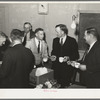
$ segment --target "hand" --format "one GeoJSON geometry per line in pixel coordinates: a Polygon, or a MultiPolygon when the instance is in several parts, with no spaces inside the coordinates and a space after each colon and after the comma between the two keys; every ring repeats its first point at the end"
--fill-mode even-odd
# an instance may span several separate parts
{"type": "Polygon", "coordinates": [[[79,67],[80,70],[85,71],[86,69],[86,65],[81,64],[79,67]]]}
{"type": "Polygon", "coordinates": [[[70,65],[74,67],[75,67],[75,65],[76,61],[70,61],[70,65]]]}
{"type": "Polygon", "coordinates": [[[70,65],[73,63],[71,61],[67,61],[67,64],[70,65]]]}
{"type": "Polygon", "coordinates": [[[63,62],[66,62],[70,60],[68,56],[64,56],[63,62]]]}
{"type": "Polygon", "coordinates": [[[76,67],[74,68],[79,68],[80,65],[81,64],[75,61],[71,61],[71,66],[76,67]]]}
{"type": "Polygon", "coordinates": [[[56,60],[56,56],[54,55],[53,55],[50,57],[51,61],[55,61],[56,60]]]}

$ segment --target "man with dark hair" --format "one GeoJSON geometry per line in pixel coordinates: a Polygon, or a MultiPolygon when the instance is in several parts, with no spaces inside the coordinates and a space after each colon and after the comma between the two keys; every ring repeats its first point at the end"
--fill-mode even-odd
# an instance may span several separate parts
{"type": "Polygon", "coordinates": [[[37,28],[35,31],[35,33],[36,37],[31,39],[31,40],[26,43],[26,47],[30,49],[35,57],[35,63],[36,67],[41,67],[42,65],[43,59],[47,59],[48,61],[48,57],[47,46],[46,42],[43,40],[44,36],[44,30],[41,28],[37,28]]]}
{"type": "Polygon", "coordinates": [[[24,29],[25,30],[21,32],[24,34],[24,39],[23,44],[25,47],[26,42],[30,40],[31,38],[35,37],[35,34],[33,30],[32,31],[32,27],[31,23],[27,22],[25,22],[23,27],[24,29]]]}
{"type": "MultiPolygon", "coordinates": [[[[82,71],[82,75],[81,78],[84,78],[84,83],[85,81],[84,85],[85,84],[87,88],[100,88],[100,43],[98,39],[99,39],[99,36],[96,28],[94,27],[89,27],[91,28],[87,28],[85,31],[84,35],[84,39],[85,39],[87,44],[89,44],[89,48],[86,55],[85,56],[83,61],[80,65],[80,62],[77,67],[78,68],[82,71]]],[[[76,67],[75,64],[76,62],[73,61],[72,66],[76,67]]]]}
{"type": "Polygon", "coordinates": [[[0,87],[3,88],[28,88],[29,86],[29,74],[33,68],[34,66],[34,57],[31,51],[23,46],[22,44],[24,36],[23,35],[21,31],[17,29],[13,29],[10,35],[10,36],[12,43],[12,47],[7,49],[5,53],[3,58],[3,62],[0,68],[0,87]]]}
{"type": "Polygon", "coordinates": [[[72,77],[74,72],[74,68],[73,68],[69,65],[67,63],[68,60],[77,60],[79,58],[78,47],[76,40],[73,38],[68,36],[68,30],[66,26],[67,25],[61,24],[58,25],[57,26],[56,24],[55,29],[57,33],[57,37],[55,39],[54,37],[53,44],[53,48],[51,53],[52,57],[51,55],[51,59],[53,63],[52,69],[53,67],[54,71],[54,77],[57,81],[57,82],[61,84],[61,88],[65,88],[65,87],[70,85],[72,77]]]}

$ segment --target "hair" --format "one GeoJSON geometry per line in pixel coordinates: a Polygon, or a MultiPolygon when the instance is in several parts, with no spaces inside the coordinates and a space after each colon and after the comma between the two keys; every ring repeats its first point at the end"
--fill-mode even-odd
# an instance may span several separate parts
{"type": "Polygon", "coordinates": [[[60,27],[61,30],[64,31],[65,34],[68,34],[68,29],[66,25],[62,24],[59,24],[55,26],[55,28],[60,27]]]}
{"type": "Polygon", "coordinates": [[[22,40],[22,37],[24,37],[24,35],[21,30],[17,29],[13,29],[11,32],[10,36],[12,40],[12,41],[17,40],[22,40]]]}
{"type": "Polygon", "coordinates": [[[35,31],[35,34],[40,31],[45,31],[41,28],[37,28],[35,31]]]}
{"type": "Polygon", "coordinates": [[[87,33],[87,34],[91,34],[99,40],[99,35],[97,29],[94,27],[90,27],[86,29],[87,33]]]}
{"type": "Polygon", "coordinates": [[[31,28],[32,31],[32,26],[30,22],[26,22],[25,21],[24,26],[27,24],[29,24],[31,28]]]}
{"type": "Polygon", "coordinates": [[[7,39],[8,38],[6,34],[1,31],[0,32],[0,37],[6,38],[7,39]]]}

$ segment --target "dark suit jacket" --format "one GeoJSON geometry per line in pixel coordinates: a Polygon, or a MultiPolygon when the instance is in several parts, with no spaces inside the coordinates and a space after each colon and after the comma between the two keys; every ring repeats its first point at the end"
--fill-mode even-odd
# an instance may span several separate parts
{"type": "MultiPolygon", "coordinates": [[[[30,33],[30,39],[34,38],[35,36],[35,32],[31,30],[30,33]]],[[[24,39],[23,44],[25,47],[26,43],[26,36],[24,35],[25,36],[24,39]]],[[[26,34],[24,33],[26,32],[22,31],[23,34],[26,34]]]]}
{"type": "Polygon", "coordinates": [[[74,38],[67,36],[67,37],[64,44],[61,46],[61,44],[59,42],[59,38],[55,38],[53,41],[53,49],[51,55],[55,55],[57,57],[56,61],[53,62],[52,68],[54,71],[54,78],[57,79],[58,83],[62,84],[63,87],[63,85],[67,86],[66,85],[68,86],[71,81],[71,79],[73,76],[74,68],[72,66],[68,65],[67,66],[67,62],[60,63],[59,61],[59,57],[69,56],[70,60],[74,61],[78,59],[79,58],[78,47],[76,40],[74,38]]]}
{"type": "Polygon", "coordinates": [[[86,86],[92,88],[90,87],[95,87],[93,88],[98,87],[100,88],[100,42],[96,42],[93,46],[89,52],[86,56],[83,63],[86,65],[86,71],[83,72],[83,75],[85,79],[86,86]]]}
{"type": "Polygon", "coordinates": [[[9,46],[10,46],[10,42],[8,38],[7,37],[5,44],[2,46],[0,46],[0,60],[1,62],[4,54],[4,53],[9,46]]]}
{"type": "Polygon", "coordinates": [[[53,41],[53,49],[51,55],[53,55],[57,56],[57,61],[59,57],[69,56],[70,58],[70,60],[77,60],[79,58],[78,47],[76,40],[74,38],[67,36],[66,40],[65,41],[65,42],[61,48],[61,46],[59,42],[59,38],[55,38],[53,41]]]}
{"type": "Polygon", "coordinates": [[[33,68],[34,64],[34,57],[31,51],[23,46],[22,44],[17,44],[19,45],[15,45],[15,46],[8,49],[7,50],[5,53],[5,54],[3,58],[3,62],[0,68],[0,87],[3,88],[23,88],[28,87],[29,81],[29,74],[33,68]]]}

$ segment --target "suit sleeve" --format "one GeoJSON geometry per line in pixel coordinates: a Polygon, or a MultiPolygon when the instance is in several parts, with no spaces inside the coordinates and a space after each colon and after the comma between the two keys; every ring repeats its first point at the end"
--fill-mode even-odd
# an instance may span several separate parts
{"type": "Polygon", "coordinates": [[[78,60],[79,58],[78,45],[75,39],[73,39],[71,46],[71,52],[70,59],[73,60],[78,60]]]}
{"type": "Polygon", "coordinates": [[[10,72],[12,61],[10,53],[11,54],[10,52],[5,52],[3,59],[2,66],[1,64],[0,71],[0,78],[3,78],[7,76],[10,72]]]}
{"type": "Polygon", "coordinates": [[[98,72],[99,71],[100,73],[100,46],[99,49],[98,47],[93,55],[93,59],[91,56],[92,61],[88,64],[90,65],[86,65],[88,66],[87,69],[88,71],[93,72],[98,72]]]}
{"type": "Polygon", "coordinates": [[[52,48],[52,50],[51,55],[55,55],[55,50],[56,52],[55,48],[56,46],[55,39],[53,39],[52,48]]]}
{"type": "Polygon", "coordinates": [[[47,47],[48,47],[46,43],[44,42],[43,41],[44,45],[43,50],[44,48],[43,52],[44,50],[43,57],[47,57],[48,59],[48,52],[47,47]]]}

